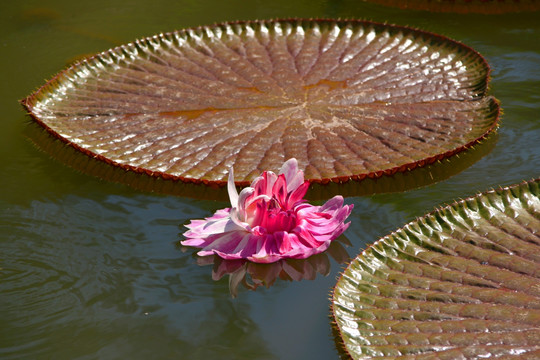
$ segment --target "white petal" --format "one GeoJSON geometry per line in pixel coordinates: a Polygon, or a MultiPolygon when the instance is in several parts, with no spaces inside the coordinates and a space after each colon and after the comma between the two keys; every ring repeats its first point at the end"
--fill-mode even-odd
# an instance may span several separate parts
{"type": "Polygon", "coordinates": [[[288,181],[297,173],[298,169],[298,164],[296,158],[292,158],[288,160],[283,164],[281,169],[278,174],[284,174],[287,181],[288,181]]]}
{"type": "Polygon", "coordinates": [[[239,212],[237,208],[232,208],[230,212],[230,219],[235,225],[239,227],[243,230],[250,231],[251,227],[240,218],[239,217],[239,212]]]}
{"type": "Polygon", "coordinates": [[[232,208],[233,207],[237,207],[238,205],[238,194],[234,181],[234,174],[233,167],[231,167],[229,171],[228,182],[227,189],[228,187],[228,192],[232,208]]]}
{"type": "Polygon", "coordinates": [[[297,188],[304,183],[304,175],[302,170],[298,170],[298,163],[295,158],[291,158],[284,163],[279,173],[280,174],[284,174],[285,178],[287,182],[287,191],[290,192],[294,191],[297,188]]]}
{"type": "Polygon", "coordinates": [[[250,187],[245,187],[247,188],[242,189],[239,196],[238,197],[237,201],[238,205],[234,207],[238,212],[238,217],[241,221],[245,221],[246,219],[246,215],[245,211],[246,207],[249,204],[246,204],[246,199],[247,199],[252,195],[255,190],[254,189],[250,187]]]}

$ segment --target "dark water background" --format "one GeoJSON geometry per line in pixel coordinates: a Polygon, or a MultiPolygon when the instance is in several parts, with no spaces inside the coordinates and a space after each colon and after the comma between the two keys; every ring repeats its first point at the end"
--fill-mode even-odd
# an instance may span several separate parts
{"type": "Polygon", "coordinates": [[[27,136],[30,120],[18,102],[75,59],[156,33],[222,21],[295,17],[324,17],[361,18],[416,27],[445,35],[473,47],[486,57],[493,69],[490,92],[500,100],[505,113],[493,149],[473,165],[446,180],[406,192],[347,198],[346,202],[355,204],[347,237],[351,244],[349,254],[354,255],[378,238],[439,205],[501,185],[507,185],[540,176],[540,13],[497,15],[459,15],[400,10],[356,1],[221,1],[120,1],[116,0],[84,2],[59,0],[55,1],[11,1],[0,4],[0,359],[139,359],[162,358],[193,359],[336,359],[337,355],[329,321],[330,292],[342,267],[333,261],[329,276],[319,276],[313,281],[290,282],[278,280],[274,286],[251,291],[241,288],[236,299],[231,298],[227,279],[211,280],[211,267],[198,266],[190,252],[183,253],[177,246],[182,225],[192,218],[202,218],[227,205],[223,202],[146,193],[73,170],[36,148],[27,136]]]}

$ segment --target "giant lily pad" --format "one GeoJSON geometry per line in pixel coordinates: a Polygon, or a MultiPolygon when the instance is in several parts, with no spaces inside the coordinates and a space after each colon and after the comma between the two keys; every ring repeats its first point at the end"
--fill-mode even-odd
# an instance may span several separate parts
{"type": "Polygon", "coordinates": [[[351,263],[336,285],[333,296],[333,312],[338,332],[342,338],[345,351],[353,358],[397,357],[451,359],[502,357],[540,358],[540,179],[485,193],[442,208],[411,223],[380,240],[366,250],[351,263]]]}
{"type": "Polygon", "coordinates": [[[302,20],[231,23],[161,34],[112,49],[82,61],[61,72],[23,102],[35,119],[51,133],[90,156],[119,167],[169,179],[222,185],[230,167],[234,166],[237,183],[244,185],[265,170],[277,170],[285,160],[295,156],[310,181],[321,182],[373,178],[426,165],[450,156],[475,144],[495,128],[499,113],[498,102],[485,94],[490,67],[480,55],[466,46],[441,36],[407,28],[361,21],[302,20]]]}

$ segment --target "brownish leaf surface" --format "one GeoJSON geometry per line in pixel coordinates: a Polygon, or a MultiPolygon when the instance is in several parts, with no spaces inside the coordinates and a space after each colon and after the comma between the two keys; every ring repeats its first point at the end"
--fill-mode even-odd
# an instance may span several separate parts
{"type": "Polygon", "coordinates": [[[345,271],[335,287],[333,298],[333,313],[338,331],[347,353],[354,359],[379,357],[386,358],[450,359],[505,358],[514,357],[531,359],[540,357],[540,179],[476,196],[436,211],[411,223],[378,241],[354,260],[345,271]]]}
{"type": "Polygon", "coordinates": [[[498,102],[485,94],[489,69],[483,58],[470,48],[443,37],[406,28],[359,21],[305,20],[287,20],[223,24],[159,35],[112,49],[76,64],[59,74],[23,102],[35,119],[59,138],[91,156],[115,165],[147,174],[186,181],[220,184],[226,177],[229,167],[234,166],[237,183],[245,184],[265,170],[278,170],[286,159],[296,157],[308,180],[319,182],[372,178],[429,164],[468,148],[495,128],[499,113],[498,102]]]}

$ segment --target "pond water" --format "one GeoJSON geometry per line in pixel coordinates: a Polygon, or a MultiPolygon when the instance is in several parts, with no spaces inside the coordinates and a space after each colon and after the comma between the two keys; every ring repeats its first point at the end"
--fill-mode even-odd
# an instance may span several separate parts
{"type": "Polygon", "coordinates": [[[360,18],[416,27],[461,41],[482,53],[492,67],[491,93],[500,100],[505,114],[489,152],[467,168],[439,182],[404,192],[348,197],[345,202],[355,204],[347,236],[349,256],[354,256],[380,237],[440,205],[501,185],[508,185],[540,176],[540,30],[539,13],[496,15],[453,15],[401,10],[353,0],[295,1],[139,1],[97,0],[90,2],[28,0],[24,2],[2,2],[0,9],[1,88],[0,147],[0,358],[5,359],[137,359],[160,358],[202,359],[338,359],[330,322],[330,293],[343,266],[331,259],[329,272],[312,280],[292,281],[277,280],[273,286],[250,291],[240,285],[237,298],[231,297],[227,275],[218,281],[212,280],[212,266],[199,266],[193,254],[178,247],[183,225],[193,218],[202,218],[227,205],[224,201],[204,200],[146,192],[79,172],[50,157],[27,139],[31,121],[18,102],[73,60],[145,36],[193,26],[236,20],[300,17],[360,18]]]}

